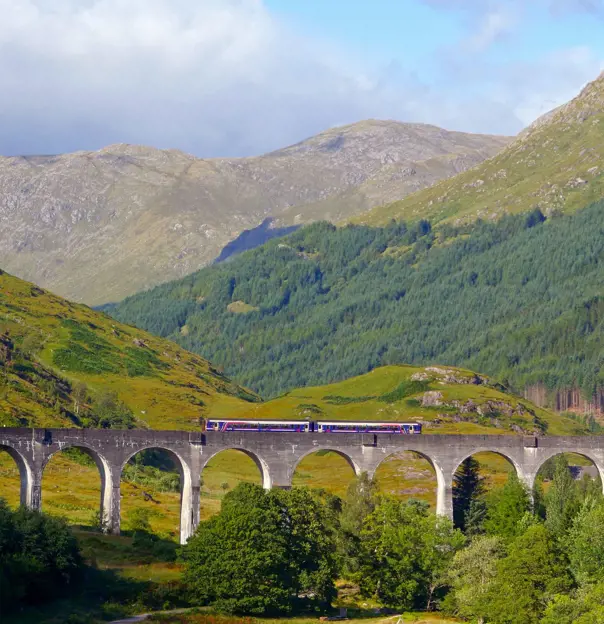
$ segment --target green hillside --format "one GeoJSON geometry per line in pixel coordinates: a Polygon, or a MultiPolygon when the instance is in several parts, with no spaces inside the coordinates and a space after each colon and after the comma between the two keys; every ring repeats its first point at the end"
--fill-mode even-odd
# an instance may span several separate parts
{"type": "Polygon", "coordinates": [[[258,399],[254,394],[243,389],[231,381],[204,359],[183,350],[171,342],[118,322],[85,306],[72,303],[0,271],[0,426],[132,426],[162,429],[199,427],[199,419],[222,402],[225,408],[258,399]]]}
{"type": "Polygon", "coordinates": [[[604,72],[598,79],[588,85],[577,98],[540,119],[497,155],[469,170],[395,202],[375,209],[353,220],[356,222],[380,226],[392,218],[401,219],[427,218],[434,222],[447,221],[456,223],[481,218],[491,219],[506,213],[517,213],[539,207],[545,214],[557,210],[571,212],[603,197],[604,193],[604,72]]]}
{"type": "Polygon", "coordinates": [[[604,385],[602,342],[604,327],[604,203],[600,202],[570,215],[557,215],[547,219],[538,211],[487,222],[479,221],[461,227],[443,226],[435,233],[426,221],[415,224],[392,223],[385,227],[312,225],[246,253],[224,265],[215,266],[128,299],[109,311],[117,318],[167,337],[223,366],[229,375],[268,398],[302,386],[319,385],[352,377],[386,364],[453,365],[485,372],[521,394],[526,386],[541,384],[548,390],[578,387],[588,397],[604,385]]]}
{"type": "Polygon", "coordinates": [[[267,418],[381,421],[410,421],[423,423],[425,433],[455,433],[478,434],[515,433],[563,435],[574,435],[587,432],[585,426],[572,419],[540,408],[528,401],[507,393],[488,378],[464,369],[444,367],[385,366],[364,375],[326,386],[299,388],[267,402],[255,404],[243,404],[227,414],[215,413],[233,418],[267,418]]]}

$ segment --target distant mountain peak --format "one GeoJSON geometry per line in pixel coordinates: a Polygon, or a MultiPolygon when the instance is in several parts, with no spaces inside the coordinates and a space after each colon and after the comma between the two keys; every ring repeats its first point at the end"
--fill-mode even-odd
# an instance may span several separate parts
{"type": "Polygon", "coordinates": [[[520,212],[538,208],[545,213],[575,210],[604,196],[604,71],[597,79],[587,84],[575,98],[539,118],[497,154],[452,177],[395,202],[379,207],[356,219],[364,223],[377,224],[385,223],[392,219],[412,219],[421,216],[436,221],[467,221],[479,218],[495,219],[508,212],[520,212]]]}

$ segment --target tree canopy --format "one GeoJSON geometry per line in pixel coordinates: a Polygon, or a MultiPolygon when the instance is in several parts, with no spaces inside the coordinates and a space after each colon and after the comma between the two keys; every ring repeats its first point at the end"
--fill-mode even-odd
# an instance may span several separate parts
{"type": "Polygon", "coordinates": [[[330,525],[330,511],[325,503],[310,492],[302,490],[283,491],[277,490],[267,491],[257,485],[241,484],[225,496],[220,513],[201,524],[183,552],[186,570],[185,575],[198,604],[211,604],[224,612],[265,615],[290,613],[301,599],[312,596],[314,601],[320,604],[329,604],[335,595],[334,583],[336,575],[335,536],[330,525]]]}

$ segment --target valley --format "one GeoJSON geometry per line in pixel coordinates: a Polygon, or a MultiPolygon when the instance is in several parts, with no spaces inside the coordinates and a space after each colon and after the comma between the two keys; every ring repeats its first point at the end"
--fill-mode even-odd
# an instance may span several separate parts
{"type": "MultiPolygon", "coordinates": [[[[0,259],[0,427],[133,429],[201,431],[206,419],[415,422],[423,427],[416,451],[397,451],[379,444],[374,476],[355,475],[352,466],[371,460],[338,449],[292,444],[291,472],[269,491],[261,488],[271,460],[225,445],[201,470],[200,525],[191,538],[180,518],[181,500],[190,501],[174,457],[163,448],[148,448],[129,457],[110,496],[119,521],[111,525],[100,511],[103,473],[87,453],[59,441],[59,449],[42,468],[40,531],[55,531],[85,574],[83,594],[27,610],[26,619],[48,622],[96,622],[144,610],[208,604],[225,613],[316,613],[347,605],[361,618],[370,605],[408,611],[439,609],[456,616],[473,617],[488,607],[468,596],[464,558],[483,546],[492,579],[486,583],[490,613],[505,613],[510,601],[497,602],[507,574],[520,554],[532,548],[579,585],[594,572],[575,572],[584,531],[590,542],[601,504],[601,474],[590,458],[600,438],[543,438],[601,434],[603,373],[601,355],[604,245],[600,126],[604,108],[604,74],[572,101],[539,120],[515,139],[450,132],[432,126],[372,120],[330,130],[290,147],[256,158],[202,160],[177,151],[118,145],[94,152],[0,160],[0,237],[12,233],[0,259]],[[469,434],[472,454],[451,440],[452,468],[421,450],[445,434],[469,434]],[[491,445],[474,446],[472,436],[515,435],[523,457],[491,445]],[[288,575],[271,570],[273,557],[288,562],[288,575]],[[562,541],[570,536],[569,552],[555,550],[562,541]],[[384,542],[399,554],[379,553],[384,542]],[[100,305],[94,309],[61,296],[100,305]],[[391,583],[392,569],[406,582],[391,583]],[[542,457],[529,475],[530,460],[542,457]]],[[[0,521],[14,533],[31,531],[36,522],[22,521],[20,471],[8,450],[9,429],[0,452],[0,521]]],[[[7,575],[23,575],[19,555],[12,554],[7,575]]],[[[178,616],[183,622],[216,618],[204,612],[178,616]]]]}
{"type": "MultiPolygon", "coordinates": [[[[526,400],[508,394],[485,376],[466,370],[443,367],[387,366],[357,378],[325,386],[301,388],[267,402],[231,382],[212,365],[165,340],[117,322],[82,305],[71,303],[5,273],[0,276],[0,319],[3,335],[1,403],[3,426],[58,427],[89,426],[199,430],[201,417],[234,418],[369,420],[413,420],[423,423],[425,433],[546,433],[562,435],[587,433],[587,423],[537,407],[526,400]],[[63,359],[59,354],[68,350],[78,352],[78,359],[63,359]]],[[[43,475],[43,510],[84,526],[93,525],[100,495],[99,471],[87,456],[62,454],[53,459],[43,475]]],[[[154,532],[172,541],[178,534],[178,488],[161,486],[160,473],[152,472],[148,476],[125,473],[122,487],[124,527],[143,509],[150,511],[149,523],[154,532]],[[142,493],[149,491],[155,503],[151,504],[142,493]]],[[[214,458],[203,474],[202,519],[218,512],[221,498],[240,482],[259,482],[261,475],[251,459],[238,451],[226,451],[214,458]]],[[[376,476],[380,489],[391,494],[416,497],[435,505],[435,477],[428,461],[406,452],[384,463],[376,476]]],[[[293,484],[323,488],[342,497],[352,476],[350,466],[337,454],[328,452],[313,454],[304,460],[295,475],[293,484]]],[[[10,505],[18,503],[19,485],[16,463],[5,453],[0,451],[0,487],[10,505]]],[[[508,470],[505,460],[486,457],[486,466],[504,477],[508,470]]]]}
{"type": "MultiPolygon", "coordinates": [[[[311,386],[342,380],[388,364],[438,365],[461,366],[487,374],[519,394],[526,393],[544,406],[559,407],[556,393],[583,397],[584,405],[593,404],[592,416],[602,412],[597,392],[604,382],[599,349],[603,332],[601,299],[604,286],[600,266],[604,256],[602,224],[604,205],[601,201],[570,214],[547,217],[539,211],[455,227],[395,222],[383,227],[351,226],[340,228],[324,223],[312,225],[219,265],[127,299],[106,309],[117,319],[165,336],[223,366],[227,373],[266,397],[277,396],[298,386],[311,386]]],[[[570,400],[563,409],[579,407],[570,400]]]]}

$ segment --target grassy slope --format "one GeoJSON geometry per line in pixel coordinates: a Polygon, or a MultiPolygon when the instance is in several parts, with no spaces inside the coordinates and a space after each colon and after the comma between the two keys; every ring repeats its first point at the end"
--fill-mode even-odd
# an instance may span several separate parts
{"type": "Polygon", "coordinates": [[[476,434],[511,433],[513,425],[530,432],[535,428],[535,418],[546,423],[548,434],[570,435],[585,433],[584,428],[569,418],[538,407],[529,401],[500,391],[484,377],[479,377],[484,383],[470,383],[478,377],[473,372],[453,367],[436,367],[386,366],[361,376],[325,386],[301,388],[264,403],[242,404],[228,412],[217,406],[213,413],[214,417],[224,416],[243,418],[303,418],[349,420],[421,421],[425,424],[424,433],[461,433],[476,434]],[[421,402],[425,392],[438,392],[442,394],[440,406],[423,407],[421,402]],[[468,406],[470,401],[490,415],[481,416],[478,412],[460,414],[460,406],[468,406]],[[414,387],[411,381],[423,377],[425,385],[414,387]],[[403,392],[409,386],[411,394],[403,392]],[[401,399],[398,394],[406,394],[401,399]],[[497,408],[499,415],[493,413],[497,408]]]}
{"type": "Polygon", "coordinates": [[[199,418],[218,406],[224,411],[257,397],[227,379],[207,361],[180,348],[173,343],[120,323],[83,305],[74,304],[0,271],[0,334],[7,330],[12,341],[19,347],[26,336],[33,336],[41,348],[31,360],[29,373],[21,376],[14,367],[9,368],[9,384],[0,390],[0,426],[73,426],[73,401],[70,385],[77,381],[85,382],[93,394],[112,389],[132,409],[140,426],[158,429],[193,429],[199,426],[199,418]],[[69,382],[59,394],[62,411],[57,410],[42,381],[45,377],[69,382]]]}
{"type": "Polygon", "coordinates": [[[467,171],[391,204],[377,208],[354,220],[369,224],[383,224],[392,218],[401,219],[428,218],[432,221],[457,221],[478,218],[492,218],[506,212],[520,212],[539,207],[544,212],[556,209],[570,212],[604,197],[604,168],[602,164],[604,150],[604,73],[599,79],[588,85],[578,97],[536,123],[496,156],[467,171]]]}

